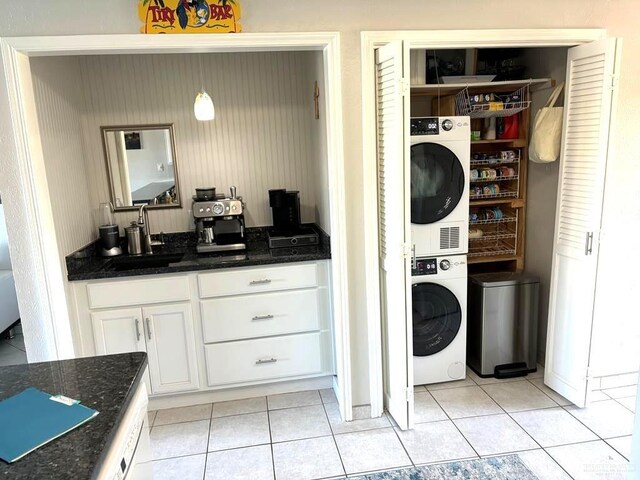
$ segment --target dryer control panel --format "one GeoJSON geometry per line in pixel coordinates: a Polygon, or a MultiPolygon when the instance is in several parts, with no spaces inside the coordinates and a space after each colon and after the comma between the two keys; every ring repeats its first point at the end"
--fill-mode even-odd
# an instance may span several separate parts
{"type": "Polygon", "coordinates": [[[412,136],[421,135],[435,135],[439,134],[439,117],[424,117],[422,118],[411,118],[410,127],[410,131],[412,136]]]}

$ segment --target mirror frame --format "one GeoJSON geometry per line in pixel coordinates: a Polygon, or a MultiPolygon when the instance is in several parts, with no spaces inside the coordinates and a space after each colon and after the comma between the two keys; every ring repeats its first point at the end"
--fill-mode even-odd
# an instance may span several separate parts
{"type": "Polygon", "coordinates": [[[176,195],[177,202],[170,204],[160,204],[154,205],[148,204],[148,208],[153,209],[161,209],[182,208],[181,189],[179,184],[178,165],[176,151],[176,146],[173,123],[168,123],[164,124],[152,124],[100,126],[102,141],[104,158],[109,185],[110,199],[115,212],[134,211],[138,210],[141,206],[116,206],[115,191],[113,183],[113,176],[108,156],[107,141],[107,133],[116,131],[147,130],[156,130],[167,129],[169,130],[172,153],[176,195]]]}

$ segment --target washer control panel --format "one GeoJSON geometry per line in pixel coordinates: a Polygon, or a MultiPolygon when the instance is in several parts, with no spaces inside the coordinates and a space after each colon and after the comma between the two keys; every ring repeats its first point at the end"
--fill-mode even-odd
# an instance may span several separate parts
{"type": "Polygon", "coordinates": [[[438,263],[436,258],[428,258],[426,259],[420,259],[416,260],[414,269],[412,269],[412,275],[415,276],[429,275],[433,275],[437,274],[438,267],[438,263]]]}
{"type": "Polygon", "coordinates": [[[460,268],[464,266],[466,269],[466,257],[461,255],[459,256],[453,256],[446,258],[441,257],[427,258],[417,258],[412,266],[412,276],[417,277],[417,276],[434,275],[438,274],[443,275],[447,272],[452,272],[451,274],[447,274],[447,276],[453,275],[457,275],[460,268]]]}

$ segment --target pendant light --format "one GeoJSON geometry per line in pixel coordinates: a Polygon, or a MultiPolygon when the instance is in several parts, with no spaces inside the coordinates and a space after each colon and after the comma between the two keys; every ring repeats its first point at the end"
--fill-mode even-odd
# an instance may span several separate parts
{"type": "Polygon", "coordinates": [[[194,113],[197,120],[202,121],[210,121],[214,119],[215,115],[215,111],[213,102],[211,98],[204,88],[202,61],[202,54],[199,57],[199,64],[200,78],[202,87],[200,92],[196,96],[194,104],[194,113]]]}

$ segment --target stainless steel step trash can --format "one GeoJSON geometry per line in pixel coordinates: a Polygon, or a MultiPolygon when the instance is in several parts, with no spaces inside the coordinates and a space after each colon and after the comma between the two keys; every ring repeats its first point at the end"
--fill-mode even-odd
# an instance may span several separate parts
{"type": "Polygon", "coordinates": [[[503,378],[520,376],[536,370],[538,320],[539,279],[535,276],[519,273],[490,273],[484,274],[469,275],[468,304],[467,361],[470,367],[480,376],[503,378]]]}

